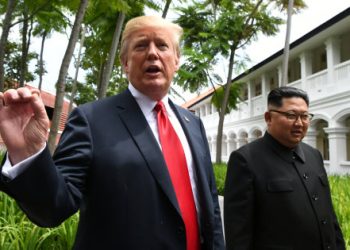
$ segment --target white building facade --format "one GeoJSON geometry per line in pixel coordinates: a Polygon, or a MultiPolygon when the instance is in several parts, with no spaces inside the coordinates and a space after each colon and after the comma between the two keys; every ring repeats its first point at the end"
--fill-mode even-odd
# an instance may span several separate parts
{"type": "MultiPolygon", "coordinates": [[[[310,100],[310,112],[315,115],[311,123],[307,134],[303,141],[317,148],[323,155],[326,169],[329,174],[350,174],[350,7],[305,35],[291,44],[288,77],[288,85],[303,89],[308,93],[310,100]]],[[[244,82],[243,101],[239,103],[238,109],[225,116],[222,145],[222,160],[227,161],[231,152],[245,144],[262,136],[266,130],[266,126],[263,115],[267,108],[267,96],[270,90],[280,85],[282,76],[282,49],[268,58],[234,79],[234,81],[244,82]]],[[[215,161],[217,129],[219,117],[215,107],[210,103],[213,91],[209,92],[184,106],[194,111],[203,121],[206,131],[213,161],[215,161]]]]}

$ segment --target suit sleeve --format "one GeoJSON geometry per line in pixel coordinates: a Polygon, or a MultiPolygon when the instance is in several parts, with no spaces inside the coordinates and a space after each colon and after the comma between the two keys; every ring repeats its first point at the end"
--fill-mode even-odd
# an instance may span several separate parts
{"type": "Polygon", "coordinates": [[[91,141],[91,137],[87,120],[79,109],[75,109],[70,117],[55,153],[53,159],[47,147],[33,160],[25,171],[12,180],[1,180],[4,191],[15,199],[31,221],[40,226],[45,227],[54,227],[60,224],[79,209],[85,185],[86,178],[92,155],[91,141]]]}
{"type": "Polygon", "coordinates": [[[247,250],[252,248],[253,241],[254,201],[253,176],[249,170],[247,161],[243,155],[239,151],[234,151],[231,155],[228,164],[227,174],[225,183],[224,200],[224,223],[225,229],[226,249],[229,250],[242,249],[247,250]]]}

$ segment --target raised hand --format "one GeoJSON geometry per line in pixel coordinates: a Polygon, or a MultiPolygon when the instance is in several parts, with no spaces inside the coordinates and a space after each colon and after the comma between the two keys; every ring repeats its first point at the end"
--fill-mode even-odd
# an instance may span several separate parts
{"type": "Polygon", "coordinates": [[[41,99],[39,90],[24,88],[20,88],[18,89],[11,89],[3,93],[0,91],[0,134],[7,148],[11,163],[15,164],[38,152],[45,145],[48,133],[49,125],[49,120],[43,103],[41,99]]]}

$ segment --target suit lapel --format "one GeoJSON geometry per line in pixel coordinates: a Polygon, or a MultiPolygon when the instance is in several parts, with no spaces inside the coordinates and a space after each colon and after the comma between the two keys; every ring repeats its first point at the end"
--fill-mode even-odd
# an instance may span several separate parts
{"type": "Polygon", "coordinates": [[[163,191],[169,199],[173,206],[175,207],[179,214],[181,214],[179,208],[176,197],[167,168],[167,167],[158,144],[142,112],[134,98],[133,98],[131,94],[127,89],[122,95],[121,101],[118,105],[118,108],[123,110],[119,114],[119,115],[139,149],[145,160],[147,165],[151,172],[163,191]]]}

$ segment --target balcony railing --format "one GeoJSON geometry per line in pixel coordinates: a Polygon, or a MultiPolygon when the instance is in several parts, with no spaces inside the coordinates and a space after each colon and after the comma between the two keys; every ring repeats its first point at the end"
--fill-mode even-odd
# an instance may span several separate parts
{"type": "Polygon", "coordinates": [[[350,60],[348,61],[346,61],[335,66],[334,69],[335,82],[341,82],[345,80],[349,80],[350,76],[350,60]]]}

